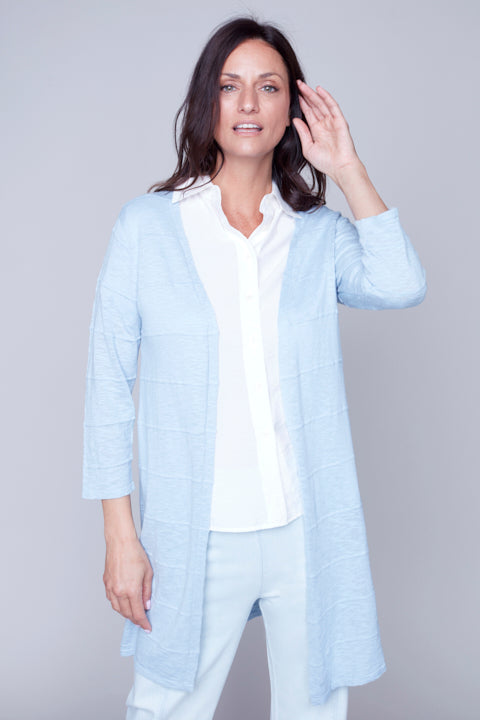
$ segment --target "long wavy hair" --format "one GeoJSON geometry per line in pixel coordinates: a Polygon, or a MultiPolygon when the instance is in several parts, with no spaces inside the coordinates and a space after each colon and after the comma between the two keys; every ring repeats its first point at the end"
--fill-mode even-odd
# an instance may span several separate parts
{"type": "MultiPolygon", "coordinates": [[[[166,181],[155,183],[146,192],[174,191],[180,184],[184,185],[189,178],[193,178],[190,188],[200,175],[210,175],[212,180],[218,174],[225,161],[224,153],[214,138],[214,131],[219,115],[219,80],[222,69],[227,58],[234,49],[243,42],[250,39],[261,39],[274,48],[281,56],[288,72],[290,96],[289,118],[299,117],[306,121],[299,103],[296,78],[305,79],[294,50],[284,34],[273,24],[261,24],[252,16],[233,19],[217,27],[207,42],[194,68],[186,96],[175,117],[174,132],[175,146],[178,158],[174,173],[166,181]],[[179,142],[177,138],[179,117],[183,113],[179,142]],[[221,154],[221,163],[215,175],[217,153],[221,154]]],[[[272,178],[277,184],[284,200],[296,211],[306,211],[325,204],[326,176],[304,158],[298,133],[292,122],[285,130],[283,137],[274,150],[272,165],[272,178]],[[309,187],[300,173],[307,166],[311,173],[313,186],[309,187]],[[318,185],[315,191],[315,179],[318,185]]]]}

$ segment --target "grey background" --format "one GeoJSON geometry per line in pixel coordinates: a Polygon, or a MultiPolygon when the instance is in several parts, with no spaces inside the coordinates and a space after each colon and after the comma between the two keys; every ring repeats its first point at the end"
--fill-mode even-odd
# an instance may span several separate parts
{"type": "MultiPolygon", "coordinates": [[[[478,4],[474,2],[255,2],[172,3],[141,1],[29,2],[15,0],[1,4],[2,241],[1,260],[2,325],[2,433],[3,487],[2,522],[1,717],[10,720],[121,719],[132,677],[133,659],[118,655],[123,618],[112,610],[103,586],[104,544],[101,502],[81,500],[82,422],[89,322],[96,280],[112,225],[123,203],[169,175],[174,168],[173,117],[182,100],[195,61],[213,27],[232,16],[255,11],[262,21],[276,21],[290,36],[311,86],[320,83],[334,95],[347,119],[359,155],[387,207],[395,207],[427,271],[428,295],[416,308],[377,312],[339,307],[348,400],[387,670],[377,681],[349,689],[349,720],[471,720],[478,717],[479,630],[478,523],[479,479],[477,456],[479,424],[478,343],[478,96],[478,4]]],[[[263,622],[259,617],[247,625],[218,707],[215,719],[269,718],[270,694],[263,622]]],[[[329,181],[327,204],[353,219],[342,193],[329,181]]],[[[138,521],[138,485],[133,497],[138,521]]]]}

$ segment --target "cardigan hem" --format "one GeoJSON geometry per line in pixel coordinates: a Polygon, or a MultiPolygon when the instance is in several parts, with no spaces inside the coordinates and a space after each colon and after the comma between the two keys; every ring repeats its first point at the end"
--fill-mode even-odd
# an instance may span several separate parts
{"type": "Polygon", "coordinates": [[[195,687],[195,680],[182,682],[174,679],[171,675],[165,674],[160,671],[154,672],[134,658],[134,666],[135,672],[137,672],[141,675],[154,682],[168,688],[183,692],[192,692],[195,687]]]}
{"type": "Polygon", "coordinates": [[[322,692],[310,693],[310,702],[315,705],[320,705],[325,703],[328,699],[332,691],[338,687],[348,686],[346,687],[360,686],[376,680],[387,670],[385,661],[374,670],[363,675],[353,677],[341,676],[336,679],[330,688],[322,692]]]}

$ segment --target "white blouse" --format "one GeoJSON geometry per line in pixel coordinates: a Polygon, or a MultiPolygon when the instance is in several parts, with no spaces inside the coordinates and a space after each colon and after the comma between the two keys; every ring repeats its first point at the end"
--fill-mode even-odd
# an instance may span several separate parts
{"type": "Polygon", "coordinates": [[[282,278],[297,214],[283,199],[272,178],[272,192],[264,196],[259,207],[264,219],[248,238],[230,224],[221,206],[221,189],[209,182],[209,176],[200,176],[190,190],[181,191],[188,182],[173,192],[173,202],[181,202],[181,217],[197,271],[215,312],[219,331],[219,385],[214,478],[210,529],[220,531],[247,531],[284,525],[302,514],[301,494],[293,454],[284,416],[279,384],[277,319],[282,278]]]}

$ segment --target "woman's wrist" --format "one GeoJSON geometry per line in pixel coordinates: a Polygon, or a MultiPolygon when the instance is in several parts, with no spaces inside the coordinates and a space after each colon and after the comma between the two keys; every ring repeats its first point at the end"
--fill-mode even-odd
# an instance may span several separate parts
{"type": "Polygon", "coordinates": [[[131,501],[130,494],[119,498],[102,499],[102,503],[104,515],[104,532],[106,543],[117,542],[130,542],[138,539],[131,509],[131,501]]]}

